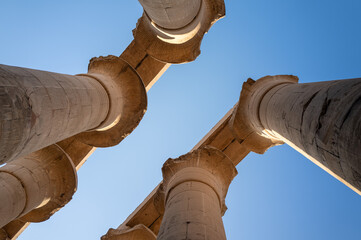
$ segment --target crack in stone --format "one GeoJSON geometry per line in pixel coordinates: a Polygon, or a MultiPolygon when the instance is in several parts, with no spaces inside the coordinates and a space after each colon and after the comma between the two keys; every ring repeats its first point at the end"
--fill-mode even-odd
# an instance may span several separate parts
{"type": "Polygon", "coordinates": [[[137,70],[143,62],[149,55],[147,53],[143,58],[143,60],[142,58],[140,62],[139,60],[139,62],[134,69],[137,70]]]}

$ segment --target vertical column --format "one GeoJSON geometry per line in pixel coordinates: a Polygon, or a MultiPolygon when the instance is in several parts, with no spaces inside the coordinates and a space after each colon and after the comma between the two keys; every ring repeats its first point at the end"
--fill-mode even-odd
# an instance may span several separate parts
{"type": "Polygon", "coordinates": [[[145,11],[149,17],[155,23],[159,26],[166,29],[178,29],[184,27],[193,21],[196,17],[199,12],[201,6],[202,0],[157,0],[155,1],[139,0],[145,11]]]}
{"type": "Polygon", "coordinates": [[[91,59],[88,74],[73,76],[28,69],[0,65],[0,163],[7,162],[65,139],[78,134],[78,138],[81,142],[98,147],[107,147],[116,145],[130,133],[138,124],[145,113],[147,102],[146,90],[142,81],[136,71],[126,62],[120,58],[112,56],[91,59]]]}
{"type": "Polygon", "coordinates": [[[230,159],[220,151],[214,148],[209,147],[205,147],[175,159],[170,159],[165,162],[162,169],[164,181],[163,184],[165,204],[164,214],[157,240],[199,239],[216,240],[225,240],[226,238],[222,217],[226,210],[225,203],[224,204],[229,185],[237,173],[236,169],[230,159]]]}
{"type": "Polygon", "coordinates": [[[21,217],[22,220],[30,222],[38,222],[46,220],[56,211],[67,203],[72,197],[76,189],[77,183],[77,177],[75,168],[68,156],[59,148],[55,144],[51,146],[22,158],[12,161],[0,169],[0,228],[13,220],[21,217]]]}
{"type": "Polygon", "coordinates": [[[25,155],[76,134],[84,131],[99,127],[106,118],[109,110],[109,98],[106,90],[97,80],[88,76],[73,76],[15,67],[0,65],[0,164],[25,155]]]}
{"type": "MultiPolygon", "coordinates": [[[[250,135],[258,136],[259,141],[268,142],[270,146],[275,143],[285,142],[361,195],[361,83],[361,79],[352,79],[301,84],[297,84],[298,78],[291,76],[267,76],[256,81],[250,80],[245,83],[243,87],[238,107],[233,116],[233,126],[239,141],[247,141],[250,135]]],[[[258,141],[249,141],[254,148],[258,141]]]]}
{"type": "Polygon", "coordinates": [[[153,1],[139,0],[145,11],[142,18],[138,22],[137,27],[134,32],[135,43],[141,48],[145,50],[153,58],[163,62],[172,63],[183,63],[195,60],[200,53],[200,46],[204,35],[214,23],[225,15],[225,5],[223,0],[159,0],[153,1]]]}
{"type": "Polygon", "coordinates": [[[0,172],[0,199],[1,203],[0,210],[0,227],[2,227],[12,220],[19,216],[24,209],[26,202],[26,193],[20,181],[14,176],[8,173],[4,172],[0,172]]]}

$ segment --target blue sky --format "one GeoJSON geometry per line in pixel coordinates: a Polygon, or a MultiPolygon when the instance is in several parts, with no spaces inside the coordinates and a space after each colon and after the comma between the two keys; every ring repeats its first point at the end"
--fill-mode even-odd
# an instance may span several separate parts
{"type": "MultiPolygon", "coordinates": [[[[249,76],[256,79],[265,75],[282,74],[293,74],[299,76],[301,83],[361,77],[361,2],[357,0],[256,0],[248,1],[226,0],[227,16],[215,24],[203,41],[201,55],[195,62],[171,67],[148,93],[148,111],[138,128],[117,147],[97,150],[79,171],[79,187],[71,202],[48,221],[40,224],[33,224],[21,235],[20,240],[98,239],[111,227],[116,228],[134,210],[161,180],[161,165],[170,157],[175,157],[187,153],[221,118],[238,100],[242,84],[249,76]]],[[[227,199],[228,211],[223,219],[229,240],[245,239],[250,240],[318,240],[361,239],[361,197],[329,175],[291,148],[286,145],[272,148],[264,155],[250,154],[237,166],[239,173],[231,185],[227,199]]],[[[112,54],[119,56],[132,40],[131,32],[143,10],[137,1],[93,0],[71,0],[56,1],[34,0],[7,0],[0,3],[0,63],[5,64],[70,74],[85,73],[90,57],[112,54]]]]}

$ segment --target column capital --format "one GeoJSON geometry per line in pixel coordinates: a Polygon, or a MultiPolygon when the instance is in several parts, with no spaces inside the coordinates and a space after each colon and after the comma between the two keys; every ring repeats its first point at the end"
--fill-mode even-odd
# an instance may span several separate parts
{"type": "Polygon", "coordinates": [[[298,83],[298,77],[290,75],[277,75],[275,76],[266,76],[256,81],[250,78],[243,85],[239,101],[234,111],[230,122],[230,126],[236,139],[241,143],[246,145],[251,151],[262,154],[269,148],[273,146],[283,144],[283,141],[274,136],[270,132],[262,123],[260,117],[260,111],[266,109],[261,109],[261,103],[265,95],[274,88],[281,85],[298,83]]]}
{"type": "Polygon", "coordinates": [[[140,224],[131,228],[125,229],[112,229],[112,228],[108,230],[107,234],[101,237],[101,240],[156,240],[156,236],[150,229],[145,226],[141,224],[140,224]]]}
{"type": "Polygon", "coordinates": [[[162,168],[163,178],[163,188],[160,188],[160,191],[164,191],[165,201],[166,202],[170,191],[178,185],[182,183],[190,181],[201,182],[211,187],[217,194],[221,204],[222,214],[226,211],[225,200],[230,183],[237,174],[237,170],[232,162],[224,153],[217,149],[209,146],[205,146],[182,156],[176,159],[168,159],[164,164],[162,168]]]}
{"type": "MultiPolygon", "coordinates": [[[[183,6],[186,8],[191,5],[186,1],[178,2],[174,1],[168,1],[172,7],[163,9],[161,4],[155,4],[150,9],[144,1],[140,1],[145,9],[143,16],[138,21],[137,26],[133,33],[136,44],[145,50],[152,57],[160,61],[170,63],[183,63],[192,61],[196,59],[200,53],[200,46],[204,35],[214,23],[225,15],[225,5],[223,0],[201,0],[199,4],[192,7],[197,11],[187,11],[195,13],[194,17],[187,14],[186,19],[191,19],[192,21],[188,23],[184,18],[182,22],[187,24],[183,26],[177,20],[180,16],[169,16],[175,18],[173,23],[166,23],[159,18],[163,14],[157,14],[162,11],[166,12],[170,10],[179,8],[183,6]],[[154,19],[156,14],[158,18],[154,19]],[[183,5],[178,7],[177,4],[183,5]],[[158,12],[153,14],[156,10],[158,12]],[[162,24],[162,26],[157,24],[162,24]]],[[[177,10],[172,12],[176,15],[177,10]]],[[[182,9],[186,13],[187,13],[186,9],[182,9]]]]}
{"type": "Polygon", "coordinates": [[[119,57],[113,56],[103,57],[93,58],[90,60],[88,72],[87,74],[81,74],[81,76],[89,76],[99,81],[104,87],[108,93],[110,104],[110,109],[107,117],[101,125],[93,130],[81,133],[76,136],[78,140],[91,146],[98,147],[108,147],[117,145],[136,128],[144,115],[147,107],[147,96],[145,87],[139,75],[126,61],[119,57]]]}

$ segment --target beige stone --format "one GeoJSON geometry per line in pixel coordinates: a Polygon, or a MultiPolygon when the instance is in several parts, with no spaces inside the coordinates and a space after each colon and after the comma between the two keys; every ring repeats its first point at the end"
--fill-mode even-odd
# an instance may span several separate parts
{"type": "Polygon", "coordinates": [[[28,222],[40,222],[46,220],[56,211],[70,201],[76,190],[77,182],[77,177],[75,168],[70,158],[60,148],[55,145],[51,146],[33,153],[23,158],[12,161],[0,169],[0,196],[2,204],[0,206],[0,227],[4,226],[13,220],[21,217],[22,220],[28,222]]]}
{"type": "Polygon", "coordinates": [[[0,110],[1,114],[0,123],[1,130],[0,139],[0,164],[25,155],[76,134],[100,126],[106,117],[109,107],[109,101],[108,96],[105,90],[99,82],[89,77],[80,77],[53,73],[35,70],[0,65],[0,75],[1,103],[0,110]]]}
{"type": "Polygon", "coordinates": [[[134,69],[125,61],[122,58],[113,56],[94,58],[90,61],[88,72],[87,74],[83,74],[80,76],[90,76],[95,78],[104,84],[110,98],[110,109],[107,118],[105,120],[106,124],[92,131],[83,132],[76,137],[82,142],[95,147],[108,147],[117,145],[128,135],[132,132],[139,123],[145,113],[147,105],[147,97],[145,87],[140,77],[134,69]]]}
{"type": "Polygon", "coordinates": [[[161,240],[192,239],[225,240],[226,237],[222,220],[222,216],[226,210],[225,203],[225,199],[229,185],[237,172],[231,160],[219,150],[211,147],[205,147],[182,156],[177,159],[170,159],[165,162],[162,169],[163,174],[164,208],[164,214],[157,239],[161,240]]]}
{"type": "Polygon", "coordinates": [[[214,23],[225,15],[225,6],[223,0],[207,0],[195,1],[183,0],[179,1],[174,0],[168,1],[151,1],[141,0],[140,2],[144,7],[146,13],[139,20],[136,28],[134,32],[134,37],[137,45],[144,50],[152,57],[160,61],[168,63],[183,63],[192,61],[196,59],[200,53],[200,46],[204,35],[214,23]]]}
{"type": "Polygon", "coordinates": [[[126,61],[131,66],[134,68],[142,80],[148,92],[150,89],[170,66],[171,64],[163,62],[157,60],[151,56],[143,49],[139,46],[134,39],[131,43],[121,55],[120,57],[126,61]]]}
{"type": "Polygon", "coordinates": [[[145,86],[137,73],[127,62],[120,58],[112,56],[95,58],[90,62],[88,74],[83,74],[76,76],[72,76],[27,69],[5,66],[0,66],[0,85],[4,89],[2,97],[4,105],[0,108],[2,112],[1,124],[2,130],[0,137],[0,163],[7,162],[80,133],[79,140],[89,145],[99,147],[107,147],[116,145],[138,125],[146,110],[147,100],[145,86]]]}
{"type": "Polygon", "coordinates": [[[145,11],[149,17],[154,23],[163,28],[168,29],[179,29],[184,27],[192,22],[197,15],[201,8],[202,0],[155,0],[151,1],[147,0],[139,0],[145,11]]]}
{"type": "Polygon", "coordinates": [[[248,80],[243,87],[238,107],[233,116],[233,128],[239,142],[245,142],[252,151],[261,152],[273,145],[285,142],[361,195],[361,100],[361,79],[351,79],[334,81],[298,84],[298,78],[291,76],[267,76],[256,81],[248,80]]]}
{"type": "Polygon", "coordinates": [[[6,172],[0,172],[0,193],[1,191],[0,198],[1,202],[0,211],[0,227],[2,227],[12,220],[18,217],[23,210],[25,206],[26,202],[26,192],[18,178],[6,172]]]}
{"type": "Polygon", "coordinates": [[[116,229],[110,229],[107,234],[102,237],[101,236],[101,240],[155,240],[156,236],[153,232],[143,225],[138,225],[132,228],[120,230],[116,229]]]}

